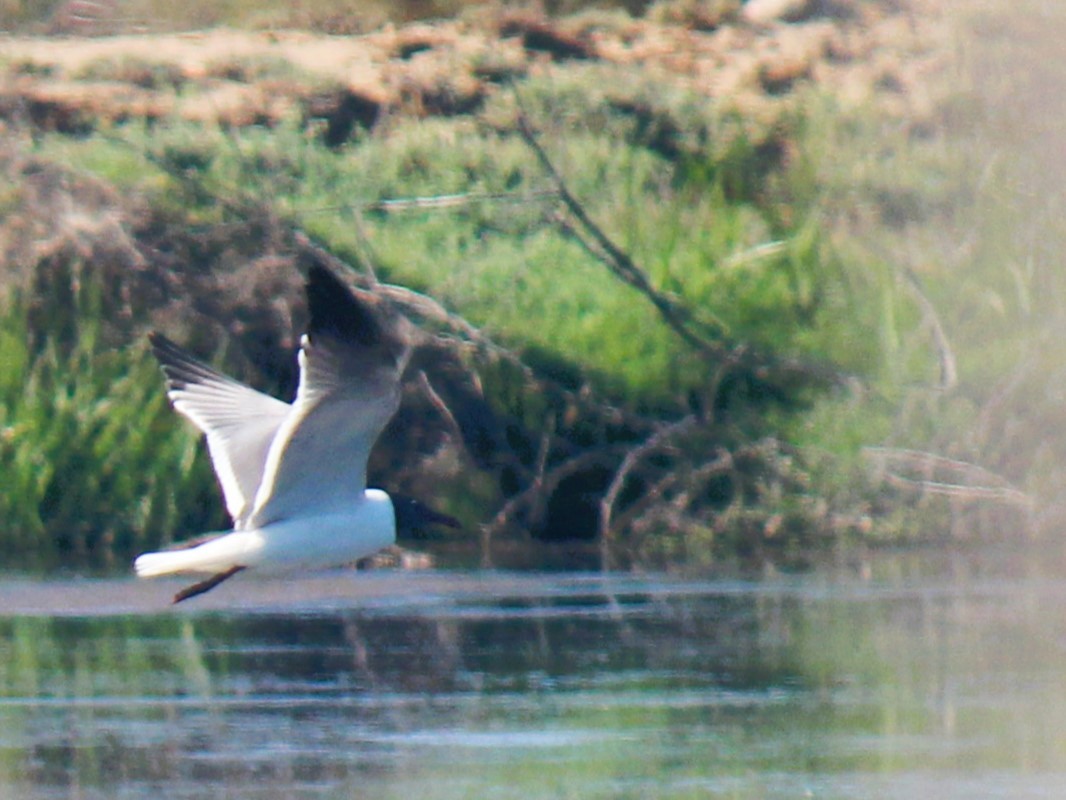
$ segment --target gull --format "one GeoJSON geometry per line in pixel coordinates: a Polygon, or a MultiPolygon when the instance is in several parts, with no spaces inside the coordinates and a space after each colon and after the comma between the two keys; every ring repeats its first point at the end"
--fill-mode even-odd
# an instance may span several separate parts
{"type": "Polygon", "coordinates": [[[134,562],[135,574],[144,578],[177,573],[206,573],[209,577],[175,594],[175,604],[205,592],[245,569],[268,574],[303,569],[317,569],[354,562],[396,542],[396,530],[434,522],[458,528],[458,522],[414,500],[365,486],[369,450],[399,405],[401,377],[412,350],[413,325],[368,294],[354,292],[326,267],[316,264],[309,269],[306,285],[310,322],[299,349],[300,378],[295,398],[291,404],[262,393],[205,365],[158,332],[148,337],[166,378],[168,396],[175,410],[196,424],[204,436],[234,529],[207,535],[164,551],[141,554],[134,562]]]}

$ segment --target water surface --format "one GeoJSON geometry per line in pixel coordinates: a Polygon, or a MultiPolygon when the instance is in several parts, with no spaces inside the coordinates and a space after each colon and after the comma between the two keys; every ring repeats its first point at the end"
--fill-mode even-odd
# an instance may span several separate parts
{"type": "Polygon", "coordinates": [[[1057,561],[1000,554],[990,557],[890,560],[755,581],[559,574],[451,573],[339,573],[283,583],[233,582],[174,611],[165,604],[175,584],[128,581],[0,581],[0,797],[25,798],[517,798],[904,798],[1061,797],[1066,790],[1066,593],[1057,561]]]}

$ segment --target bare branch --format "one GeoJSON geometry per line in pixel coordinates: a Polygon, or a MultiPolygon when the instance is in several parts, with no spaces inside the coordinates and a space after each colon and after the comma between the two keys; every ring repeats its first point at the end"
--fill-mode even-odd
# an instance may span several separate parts
{"type": "MultiPolygon", "coordinates": [[[[566,211],[577,223],[573,224],[562,214],[557,215],[556,221],[562,231],[576,241],[591,255],[607,267],[615,276],[641,293],[652,303],[665,323],[688,345],[711,358],[737,357],[741,354],[757,368],[770,368],[782,372],[795,372],[804,376],[831,383],[843,383],[845,377],[836,369],[817,363],[806,363],[794,358],[767,357],[744,345],[732,348],[725,340],[725,327],[721,322],[702,319],[696,320],[689,309],[653,286],[645,271],[594,222],[568,187],[539,141],[525,112],[520,110],[517,119],[517,130],[534,154],[554,185],[556,192],[566,211]]],[[[781,242],[769,242],[758,255],[762,257],[783,247],[781,242]]]]}
{"type": "Polygon", "coordinates": [[[931,329],[940,367],[940,378],[938,388],[943,391],[949,391],[955,388],[958,382],[957,365],[952,349],[935,308],[924,292],[920,280],[913,270],[905,266],[900,269],[908,285],[914,294],[921,309],[923,316],[931,329]]]}
{"type": "Polygon", "coordinates": [[[866,447],[862,452],[878,464],[886,481],[897,487],[918,490],[924,493],[977,500],[991,500],[1030,509],[1034,503],[1033,498],[1010,484],[1006,479],[976,464],[923,451],[902,448],[866,447]],[[916,478],[903,474],[904,469],[918,474],[916,478]]]}
{"type": "Polygon", "coordinates": [[[661,427],[641,444],[631,449],[627,453],[600,502],[600,531],[601,569],[608,572],[610,568],[610,551],[613,535],[612,517],[617,499],[628,477],[640,461],[649,454],[657,450],[672,438],[679,436],[693,428],[700,421],[695,414],[691,414],[674,423],[661,427]]]}
{"type": "Polygon", "coordinates": [[[451,429],[453,434],[459,442],[463,441],[462,431],[451,410],[433,386],[425,372],[420,370],[418,374],[419,387],[432,406],[451,429]]]}
{"type": "MultiPolygon", "coordinates": [[[[581,231],[588,235],[603,254],[599,259],[621,280],[644,294],[656,308],[666,323],[689,345],[710,355],[719,356],[724,352],[722,346],[693,330],[690,312],[654,287],[645,273],[626,252],[619,248],[589,216],[581,204],[570,191],[562,177],[539,142],[525,113],[520,111],[517,122],[518,131],[534,153],[542,167],[551,180],[562,203],[579,224],[581,231]]],[[[571,228],[571,233],[583,239],[577,228],[571,228]]],[[[590,253],[596,254],[596,249],[586,246],[590,253]]]]}
{"type": "Polygon", "coordinates": [[[541,439],[535,466],[534,476],[530,488],[534,489],[533,496],[534,500],[530,506],[530,515],[535,525],[541,521],[545,506],[549,497],[543,490],[546,469],[556,428],[556,419],[554,414],[549,414],[541,439]]]}
{"type": "Polygon", "coordinates": [[[554,189],[542,189],[533,191],[511,192],[478,193],[474,192],[420,197],[385,199],[357,206],[360,210],[388,213],[416,210],[429,210],[444,209],[467,206],[480,202],[501,202],[524,203],[532,199],[556,197],[558,192],[554,189]]]}
{"type": "Polygon", "coordinates": [[[493,533],[503,530],[513,524],[516,517],[523,511],[538,501],[537,494],[551,495],[562,481],[568,477],[592,466],[604,464],[610,465],[616,462],[626,448],[621,445],[610,445],[582,452],[545,471],[539,481],[534,481],[522,491],[512,496],[485,528],[493,533]]]}
{"type": "MultiPolygon", "coordinates": [[[[672,527],[681,528],[678,518],[690,514],[694,495],[704,490],[708,480],[724,472],[736,472],[733,452],[718,447],[716,457],[709,461],[690,470],[671,470],[655,484],[637,501],[615,518],[615,525],[618,530],[639,524],[646,527],[668,514],[675,519],[672,527]],[[661,501],[678,485],[682,487],[668,504],[661,501]]],[[[746,453],[749,448],[743,448],[741,454],[746,453]]]]}
{"type": "MultiPolygon", "coordinates": [[[[295,231],[294,238],[297,245],[342,273],[354,273],[365,288],[373,290],[401,307],[405,313],[443,326],[485,355],[506,362],[516,369],[530,385],[582,408],[597,407],[606,419],[642,428],[649,424],[647,420],[597,397],[587,388],[576,392],[538,374],[515,352],[499,344],[460,315],[451,312],[433,298],[404,286],[375,282],[368,276],[358,272],[345,262],[319,246],[303,231],[295,231]]],[[[455,345],[455,340],[438,337],[440,341],[455,345]]]]}

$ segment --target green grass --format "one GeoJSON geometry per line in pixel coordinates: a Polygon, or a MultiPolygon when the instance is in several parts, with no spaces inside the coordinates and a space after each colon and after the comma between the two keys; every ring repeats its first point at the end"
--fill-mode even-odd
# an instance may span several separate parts
{"type": "MultiPolygon", "coordinates": [[[[340,150],[331,150],[296,125],[219,132],[186,123],[123,126],[81,139],[44,137],[38,155],[105,178],[188,231],[216,226],[242,236],[238,220],[267,196],[273,213],[306,231],[353,263],[370,251],[382,279],[421,288],[576,389],[586,381],[597,394],[630,409],[674,416],[684,413],[691,392],[703,392],[718,366],[682,343],[644,297],[612,276],[606,267],[561,232],[550,217],[553,201],[537,194],[550,185],[530,149],[515,132],[476,120],[401,120],[340,150]],[[472,201],[451,210],[382,213],[363,209],[383,199],[468,194],[472,201]],[[519,200],[476,200],[478,195],[509,193],[519,200]]],[[[651,111],[663,119],[692,120],[685,156],[671,161],[652,148],[630,113],[560,113],[576,88],[569,86],[560,101],[551,82],[522,88],[523,101],[560,171],[594,220],[645,268],[654,284],[722,337],[725,348],[741,341],[767,354],[820,362],[829,357],[850,298],[831,289],[840,266],[819,232],[817,207],[796,202],[782,214],[782,194],[790,192],[780,167],[769,163],[760,175],[746,174],[761,140],[708,108],[698,118],[689,100],[673,96],[651,111]],[[824,298],[836,305],[836,312],[823,308],[824,298]]],[[[485,368],[482,376],[490,399],[507,418],[520,419],[532,438],[525,458],[534,459],[539,429],[551,418],[562,435],[587,443],[629,433],[607,430],[596,420],[568,420],[567,404],[530,395],[528,387],[517,389],[507,372],[485,368]]],[[[747,432],[727,435],[732,441],[775,434],[766,410],[779,402],[803,405],[803,397],[777,398],[740,380],[730,394],[731,422],[747,432]]],[[[127,525],[152,541],[192,530],[192,522],[177,514],[148,532],[137,520],[127,525]]],[[[162,459],[158,471],[173,470],[202,487],[193,465],[162,459]]],[[[696,456],[715,452],[714,436],[695,444],[696,456]]],[[[775,502],[776,495],[752,489],[753,503],[775,502]]],[[[737,541],[752,530],[747,517],[738,518],[737,541]]],[[[177,425],[174,434],[191,447],[196,441],[177,425]]],[[[488,108],[482,120],[497,118],[506,108],[488,108]]],[[[744,480],[758,481],[756,458],[744,480]]],[[[474,516],[484,519],[494,511],[487,507],[474,516]]]]}
{"type": "MultiPolygon", "coordinates": [[[[477,114],[446,119],[393,117],[339,149],[329,149],[297,122],[224,131],[175,120],[119,125],[81,139],[43,135],[35,147],[40,156],[104,178],[186,230],[242,231],[242,215],[268,207],[280,227],[296,225],[354,264],[369,254],[381,278],[425,291],[574,388],[586,383],[600,396],[628,409],[676,420],[707,385],[718,364],[683,344],[643,296],[622,283],[554,223],[549,179],[515,129],[516,114],[525,112],[568,186],[599,226],[646,271],[654,287],[684,307],[727,348],[740,343],[772,358],[834,369],[843,379],[830,391],[750,373],[734,377],[714,400],[722,425],[685,443],[677,463],[692,463],[723,445],[753,454],[739,471],[707,490],[707,519],[683,532],[634,538],[633,551],[667,562],[748,549],[772,528],[793,552],[845,534],[897,539],[936,536],[967,515],[945,501],[886,489],[871,472],[865,446],[928,450],[989,469],[1046,503],[1064,487],[1066,454],[1057,389],[1065,357],[1059,262],[1063,233],[1061,191],[1025,148],[996,128],[998,95],[963,82],[932,119],[900,122],[875,107],[845,110],[824,94],[802,92],[774,122],[762,125],[626,67],[575,65],[545,71],[493,96],[477,114]],[[456,195],[469,201],[447,209],[372,210],[381,200],[456,195]],[[930,308],[944,331],[958,366],[958,386],[943,389],[930,308]]],[[[33,436],[73,442],[102,459],[92,408],[116,380],[138,429],[164,424],[175,449],[158,471],[174,470],[194,493],[211,489],[191,436],[167,422],[158,384],[141,356],[111,356],[96,351],[21,353],[11,337],[5,386],[33,385],[43,411],[31,412],[9,389],[8,422],[36,412],[33,436]],[[85,376],[77,404],[64,405],[63,369],[85,376]]],[[[527,467],[535,460],[537,431],[547,423],[579,442],[624,435],[593,420],[567,421],[567,408],[516,385],[508,370],[482,366],[486,392],[498,411],[525,424],[527,467]]],[[[184,516],[185,500],[155,498],[150,469],[138,467],[142,482],[107,495],[126,547],[205,522],[184,516]]],[[[36,536],[68,526],[66,512],[42,517],[42,491],[28,449],[17,464],[28,491],[13,519],[36,536]]],[[[88,484],[71,494],[81,505],[100,500],[101,488],[88,484]]],[[[1054,83],[1054,66],[1045,58],[1033,78],[1054,83]]],[[[1013,510],[994,525],[1023,524],[1013,510]]],[[[63,482],[81,475],[76,465],[64,467],[63,482]]],[[[259,242],[231,242],[254,252],[259,242]]],[[[60,449],[47,458],[66,464],[60,449]]]]}
{"type": "Polygon", "coordinates": [[[175,425],[162,388],[161,374],[143,346],[115,350],[101,342],[99,312],[93,307],[101,286],[90,278],[76,295],[66,341],[59,337],[60,324],[47,332],[28,330],[25,305],[18,298],[9,304],[0,321],[0,467],[5,477],[0,490],[0,516],[4,521],[2,536],[8,555],[5,565],[48,569],[74,564],[99,568],[114,566],[114,561],[166,539],[181,529],[193,532],[219,525],[209,512],[216,504],[203,502],[215,490],[195,436],[175,425]]]}
{"type": "MultiPolygon", "coordinates": [[[[186,204],[185,214],[207,220],[221,213],[207,197],[270,197],[277,210],[340,253],[355,254],[369,243],[386,279],[426,289],[505,342],[559,352],[601,380],[604,390],[651,399],[673,398],[705,382],[708,376],[641,296],[611,277],[606,268],[565,237],[547,219],[551,203],[535,194],[550,184],[517,134],[500,133],[466,121],[400,120],[387,132],[335,153],[294,127],[212,134],[185,123],[149,132],[123,128],[118,135],[172,165],[190,164],[206,194],[202,208],[188,208],[189,195],[175,194],[171,183],[157,202],[186,204]],[[475,200],[456,210],[365,214],[360,208],[384,199],[442,195],[515,193],[517,202],[475,200]]],[[[723,177],[740,169],[730,159],[751,159],[742,147],[702,153],[704,182],[688,178],[689,164],[678,166],[605,125],[596,131],[583,119],[569,128],[546,124],[543,135],[573,191],[608,234],[645,267],[660,290],[671,293],[734,341],[745,341],[790,355],[820,356],[827,340],[812,324],[832,258],[821,244],[816,209],[795,208],[791,225],[781,224],[772,200],[730,198],[723,177]],[[769,240],[774,246],[762,253],[756,249],[769,240]]],[[[151,193],[161,174],[131,159],[129,146],[91,137],[83,142],[51,142],[44,152],[151,193]]]]}

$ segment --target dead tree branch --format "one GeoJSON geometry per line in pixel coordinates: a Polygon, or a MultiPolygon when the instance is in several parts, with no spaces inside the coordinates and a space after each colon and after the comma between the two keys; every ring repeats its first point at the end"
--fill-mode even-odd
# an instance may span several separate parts
{"type": "Polygon", "coordinates": [[[452,411],[434,387],[423,369],[418,372],[418,386],[431,405],[437,412],[456,438],[456,441],[462,441],[462,430],[452,411]]]}
{"type": "MultiPolygon", "coordinates": [[[[641,500],[616,519],[619,527],[631,524],[637,516],[646,512],[648,507],[653,505],[676,487],[683,487],[675,497],[675,506],[686,508],[691,504],[694,488],[705,488],[707,481],[724,472],[735,472],[735,460],[732,452],[723,448],[718,448],[713,459],[686,472],[674,470],[669,473],[647,493],[648,497],[641,500]]],[[[746,450],[742,449],[739,454],[746,455],[746,450]]]]}
{"type": "Polygon", "coordinates": [[[934,344],[936,349],[940,371],[938,389],[945,392],[953,390],[958,384],[957,364],[954,354],[935,307],[925,293],[917,275],[909,267],[902,267],[901,272],[907,284],[915,296],[924,317],[931,330],[934,344]]]}
{"type": "MultiPolygon", "coordinates": [[[[459,315],[451,312],[433,298],[404,286],[376,282],[371,273],[364,275],[317,243],[303,230],[295,230],[293,239],[299,248],[342,274],[355,274],[362,285],[395,303],[407,314],[445,328],[463,344],[469,346],[482,355],[505,362],[515,369],[528,384],[579,408],[597,408],[605,419],[643,429],[650,424],[647,420],[594,395],[588,387],[580,391],[573,391],[550,379],[538,374],[515,352],[495,341],[483,331],[459,315]]],[[[448,342],[455,344],[457,340],[448,338],[448,342]]]]}
{"type": "MultiPolygon", "coordinates": [[[[791,373],[830,384],[844,384],[846,377],[834,368],[818,363],[807,363],[795,358],[783,359],[761,355],[745,344],[730,344],[727,340],[725,327],[721,322],[695,318],[690,310],[669,295],[655,288],[644,270],[622,249],[609,236],[591,217],[570,189],[541,144],[526,113],[520,109],[517,120],[517,130],[532,151],[553,185],[565,212],[561,212],[555,217],[560,230],[575,241],[619,279],[644,295],[655,308],[663,320],[684,342],[697,351],[713,359],[730,358],[735,366],[741,355],[754,369],[771,371],[781,374],[791,373]]],[[[768,251],[782,246],[778,241],[766,245],[768,251]]]]}
{"type": "Polygon", "coordinates": [[[499,202],[524,203],[530,200],[553,197],[558,194],[555,189],[541,189],[525,192],[505,192],[481,193],[473,192],[432,196],[385,199],[364,204],[355,208],[368,212],[391,213],[415,210],[434,210],[464,207],[480,202],[499,202]]]}
{"type": "Polygon", "coordinates": [[[877,465],[885,481],[895,486],[930,494],[973,500],[989,500],[1030,509],[1034,504],[1033,498],[1010,484],[1006,479],[976,464],[923,451],[902,448],[866,447],[862,452],[877,465]]]}
{"type": "Polygon", "coordinates": [[[615,508],[619,495],[631,473],[642,459],[664,446],[672,439],[680,436],[694,428],[700,422],[696,414],[691,414],[674,423],[660,428],[642,443],[627,452],[601,501],[599,510],[600,526],[601,570],[608,571],[611,565],[610,554],[614,531],[612,520],[615,508]]]}
{"type": "Polygon", "coordinates": [[[493,535],[513,525],[518,516],[541,501],[541,496],[549,497],[563,480],[581,471],[594,466],[615,464],[626,450],[624,445],[610,445],[584,451],[545,471],[539,480],[534,481],[522,491],[512,496],[485,528],[493,535]]]}
{"type": "Polygon", "coordinates": [[[645,273],[624,250],[617,246],[605,232],[591,218],[570,190],[537,138],[525,113],[519,113],[517,126],[519,133],[534,153],[539,163],[554,185],[555,190],[564,206],[577,222],[579,227],[570,227],[571,234],[582,239],[589,237],[594,245],[587,243],[586,248],[591,252],[601,251],[603,255],[600,259],[619,279],[641,292],[652,303],[666,323],[689,345],[709,355],[721,356],[724,347],[695,330],[690,312],[653,286],[645,273]]]}

